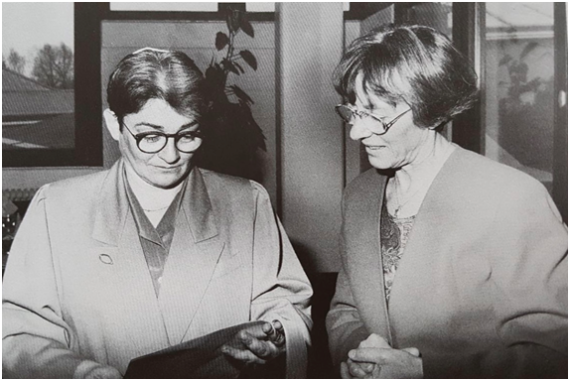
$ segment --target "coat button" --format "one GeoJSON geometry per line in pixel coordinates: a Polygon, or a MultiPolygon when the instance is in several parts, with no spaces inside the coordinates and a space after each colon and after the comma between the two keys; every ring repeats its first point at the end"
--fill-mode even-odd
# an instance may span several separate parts
{"type": "Polygon", "coordinates": [[[105,254],[100,254],[99,257],[100,261],[105,264],[111,265],[113,264],[113,260],[109,255],[105,254]]]}

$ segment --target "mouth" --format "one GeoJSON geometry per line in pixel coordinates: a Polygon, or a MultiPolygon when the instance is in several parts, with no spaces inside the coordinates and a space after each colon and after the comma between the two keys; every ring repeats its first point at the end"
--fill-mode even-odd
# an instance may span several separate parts
{"type": "Polygon", "coordinates": [[[377,151],[383,148],[385,148],[385,146],[379,145],[365,145],[367,151],[377,151]]]}
{"type": "Polygon", "coordinates": [[[165,167],[159,166],[157,166],[155,167],[162,171],[170,171],[179,169],[183,166],[178,165],[178,166],[165,167]]]}

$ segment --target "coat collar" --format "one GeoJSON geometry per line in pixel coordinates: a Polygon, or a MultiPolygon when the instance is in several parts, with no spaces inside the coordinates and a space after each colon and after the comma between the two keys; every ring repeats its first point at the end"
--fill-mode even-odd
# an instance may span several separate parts
{"type": "MultiPolygon", "coordinates": [[[[99,207],[96,212],[92,236],[95,239],[113,246],[117,246],[124,227],[126,216],[130,208],[127,194],[125,188],[124,162],[121,158],[112,167],[103,181],[98,202],[99,207]]],[[[218,229],[211,203],[200,168],[194,167],[189,174],[187,188],[182,201],[182,208],[187,219],[195,242],[203,241],[218,235],[218,229]]]]}

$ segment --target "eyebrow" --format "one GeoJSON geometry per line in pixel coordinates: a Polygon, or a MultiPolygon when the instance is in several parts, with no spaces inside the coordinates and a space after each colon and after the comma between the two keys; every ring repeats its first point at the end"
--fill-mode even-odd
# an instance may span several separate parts
{"type": "MultiPolygon", "coordinates": [[[[136,124],[135,123],[134,127],[144,126],[163,131],[166,129],[162,126],[151,123],[143,122],[141,122],[136,124]]],[[[179,132],[187,128],[193,127],[194,126],[198,124],[198,121],[194,121],[189,123],[182,125],[178,131],[179,132]]]]}

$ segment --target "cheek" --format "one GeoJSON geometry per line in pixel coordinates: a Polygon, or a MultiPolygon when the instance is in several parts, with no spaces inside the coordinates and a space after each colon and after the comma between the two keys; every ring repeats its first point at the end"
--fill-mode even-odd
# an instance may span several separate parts
{"type": "Polygon", "coordinates": [[[126,141],[122,140],[120,144],[120,148],[122,156],[126,159],[130,161],[133,166],[139,166],[143,165],[150,159],[151,155],[147,155],[141,152],[136,145],[126,141]]]}

